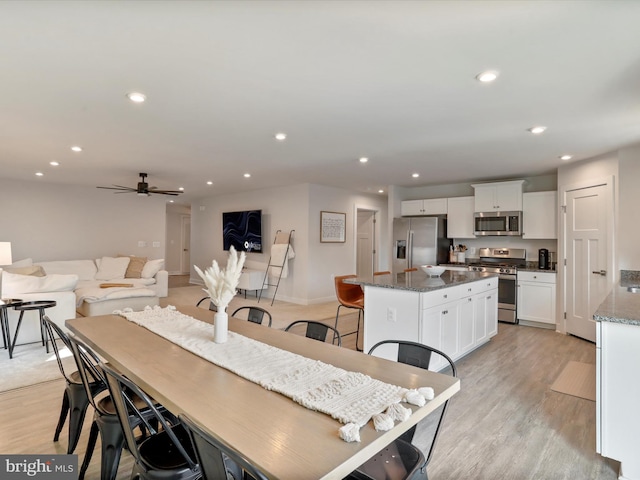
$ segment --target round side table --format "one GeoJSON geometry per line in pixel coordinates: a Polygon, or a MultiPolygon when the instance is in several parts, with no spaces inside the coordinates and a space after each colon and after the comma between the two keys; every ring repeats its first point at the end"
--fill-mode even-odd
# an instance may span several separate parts
{"type": "Polygon", "coordinates": [[[57,305],[56,301],[46,300],[39,301],[20,302],[20,304],[14,307],[15,310],[20,311],[20,314],[13,340],[10,344],[9,349],[9,356],[11,359],[25,311],[39,310],[39,318],[42,343],[46,348],[46,352],[49,353],[48,338],[44,322],[45,309],[54,307],[57,305]]]}
{"type": "Polygon", "coordinates": [[[19,306],[23,301],[19,299],[13,299],[5,298],[0,300],[0,329],[2,330],[2,334],[4,349],[8,349],[10,346],[10,334],[8,316],[7,312],[7,308],[12,307],[19,306]]]}

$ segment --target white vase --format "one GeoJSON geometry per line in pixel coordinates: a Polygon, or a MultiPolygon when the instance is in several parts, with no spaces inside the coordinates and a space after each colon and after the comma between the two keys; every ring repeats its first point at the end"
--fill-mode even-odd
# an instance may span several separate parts
{"type": "Polygon", "coordinates": [[[224,343],[227,341],[228,327],[228,314],[224,311],[218,311],[214,316],[214,343],[224,343]]]}

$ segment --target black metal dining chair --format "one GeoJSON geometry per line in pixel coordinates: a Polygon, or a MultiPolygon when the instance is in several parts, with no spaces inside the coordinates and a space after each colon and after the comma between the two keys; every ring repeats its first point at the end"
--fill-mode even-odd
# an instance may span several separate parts
{"type": "Polygon", "coordinates": [[[209,304],[208,309],[211,311],[217,312],[217,308],[215,304],[211,301],[211,297],[207,296],[202,298],[196,303],[197,308],[198,307],[202,304],[201,303],[207,300],[209,301],[209,304]]]}
{"type": "Polygon", "coordinates": [[[308,320],[297,320],[288,325],[285,329],[287,332],[291,331],[295,332],[302,327],[305,327],[304,331],[304,335],[309,338],[323,342],[337,343],[338,346],[342,346],[340,332],[332,326],[316,321],[308,320]],[[329,332],[333,333],[330,341],[329,339],[329,332]]]}
{"type": "MultiPolygon", "coordinates": [[[[430,443],[426,457],[420,449],[412,443],[416,428],[415,426],[396,439],[377,454],[359,467],[345,479],[350,480],[428,480],[427,467],[431,459],[447,408],[449,401],[448,399],[440,409],[439,415],[434,426],[428,430],[431,435],[430,443]]],[[[372,354],[377,350],[393,348],[397,349],[396,357],[398,362],[429,370],[433,354],[437,355],[445,361],[446,369],[453,377],[458,377],[455,365],[451,358],[442,351],[426,345],[414,342],[397,340],[384,340],[372,346],[368,353],[372,354]]],[[[420,424],[433,421],[430,417],[426,417],[420,424]]],[[[445,373],[442,369],[440,373],[445,373]]]]}
{"type": "Polygon", "coordinates": [[[242,454],[226,443],[208,434],[198,425],[185,415],[180,415],[179,419],[188,433],[204,480],[216,480],[220,479],[235,480],[267,480],[267,476],[259,470],[242,454]]]}
{"type": "Polygon", "coordinates": [[[247,320],[254,323],[262,324],[266,315],[268,322],[268,327],[272,327],[272,317],[270,313],[266,310],[260,307],[252,306],[243,306],[235,310],[231,315],[233,317],[237,317],[239,312],[247,312],[247,320]]]}
{"type": "Polygon", "coordinates": [[[160,407],[136,384],[106,364],[100,362],[100,367],[106,378],[112,400],[122,428],[127,448],[134,458],[134,464],[130,478],[142,480],[193,480],[201,478],[201,472],[187,432],[178,419],[165,409],[160,407]],[[149,434],[140,441],[136,436],[136,430],[141,424],[149,434]]]}
{"type": "MultiPolygon", "coordinates": [[[[52,345],[60,371],[66,382],[59,419],[54,434],[54,441],[59,441],[59,437],[67,417],[69,417],[69,428],[67,453],[72,454],[77,446],[88,407],[90,402],[83,384],[80,372],[76,370],[69,372],[65,367],[56,340],[56,336],[60,339],[71,354],[73,349],[68,335],[54,322],[50,320],[48,316],[43,315],[43,324],[52,345]]],[[[88,386],[93,396],[107,389],[106,384],[98,379],[94,379],[88,386]]]]}

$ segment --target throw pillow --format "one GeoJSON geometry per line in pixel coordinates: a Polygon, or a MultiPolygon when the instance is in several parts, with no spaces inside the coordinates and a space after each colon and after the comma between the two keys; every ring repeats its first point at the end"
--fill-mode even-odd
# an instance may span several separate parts
{"type": "Polygon", "coordinates": [[[99,268],[95,276],[95,280],[107,280],[124,279],[127,268],[130,261],[129,257],[121,257],[117,258],[111,257],[101,257],[99,268]]]}
{"type": "Polygon", "coordinates": [[[147,257],[138,257],[131,255],[125,255],[119,254],[118,257],[126,257],[130,259],[129,264],[125,273],[125,278],[141,278],[142,271],[144,266],[147,262],[147,257]]]}
{"type": "Polygon", "coordinates": [[[16,274],[33,276],[38,277],[42,277],[46,275],[45,271],[41,266],[37,265],[31,265],[33,266],[21,267],[6,267],[4,270],[10,273],[16,274]]]}
{"type": "Polygon", "coordinates": [[[145,264],[142,271],[142,278],[153,278],[158,272],[164,268],[164,259],[156,259],[154,260],[148,260],[145,264]]]}
{"type": "Polygon", "coordinates": [[[14,268],[32,266],[33,264],[32,258],[27,258],[22,260],[15,262],[10,265],[0,266],[0,268],[11,267],[16,267],[14,268]]]}
{"type": "Polygon", "coordinates": [[[72,291],[76,288],[78,281],[78,276],[73,274],[69,275],[63,275],[53,274],[42,277],[37,277],[26,275],[15,274],[3,271],[2,276],[2,285],[3,295],[10,297],[14,296],[19,298],[19,294],[50,292],[72,291]]]}

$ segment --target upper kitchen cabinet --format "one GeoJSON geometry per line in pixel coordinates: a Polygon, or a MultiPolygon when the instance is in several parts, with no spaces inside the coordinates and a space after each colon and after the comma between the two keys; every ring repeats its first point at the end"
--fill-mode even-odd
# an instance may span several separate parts
{"type": "Polygon", "coordinates": [[[493,183],[475,184],[471,186],[475,189],[475,212],[514,211],[522,211],[523,207],[522,202],[522,191],[524,180],[500,182],[493,183]]]}
{"type": "Polygon", "coordinates": [[[411,200],[403,201],[401,203],[401,215],[404,216],[445,215],[447,214],[447,198],[439,198],[437,199],[411,200]]]}
{"type": "Polygon", "coordinates": [[[557,191],[547,191],[545,192],[533,192],[523,194],[523,239],[557,239],[557,191]]]}
{"type": "Polygon", "coordinates": [[[447,238],[454,238],[458,239],[469,238],[475,238],[474,231],[474,213],[475,199],[472,195],[465,197],[456,197],[448,199],[447,228],[447,238]]]}

